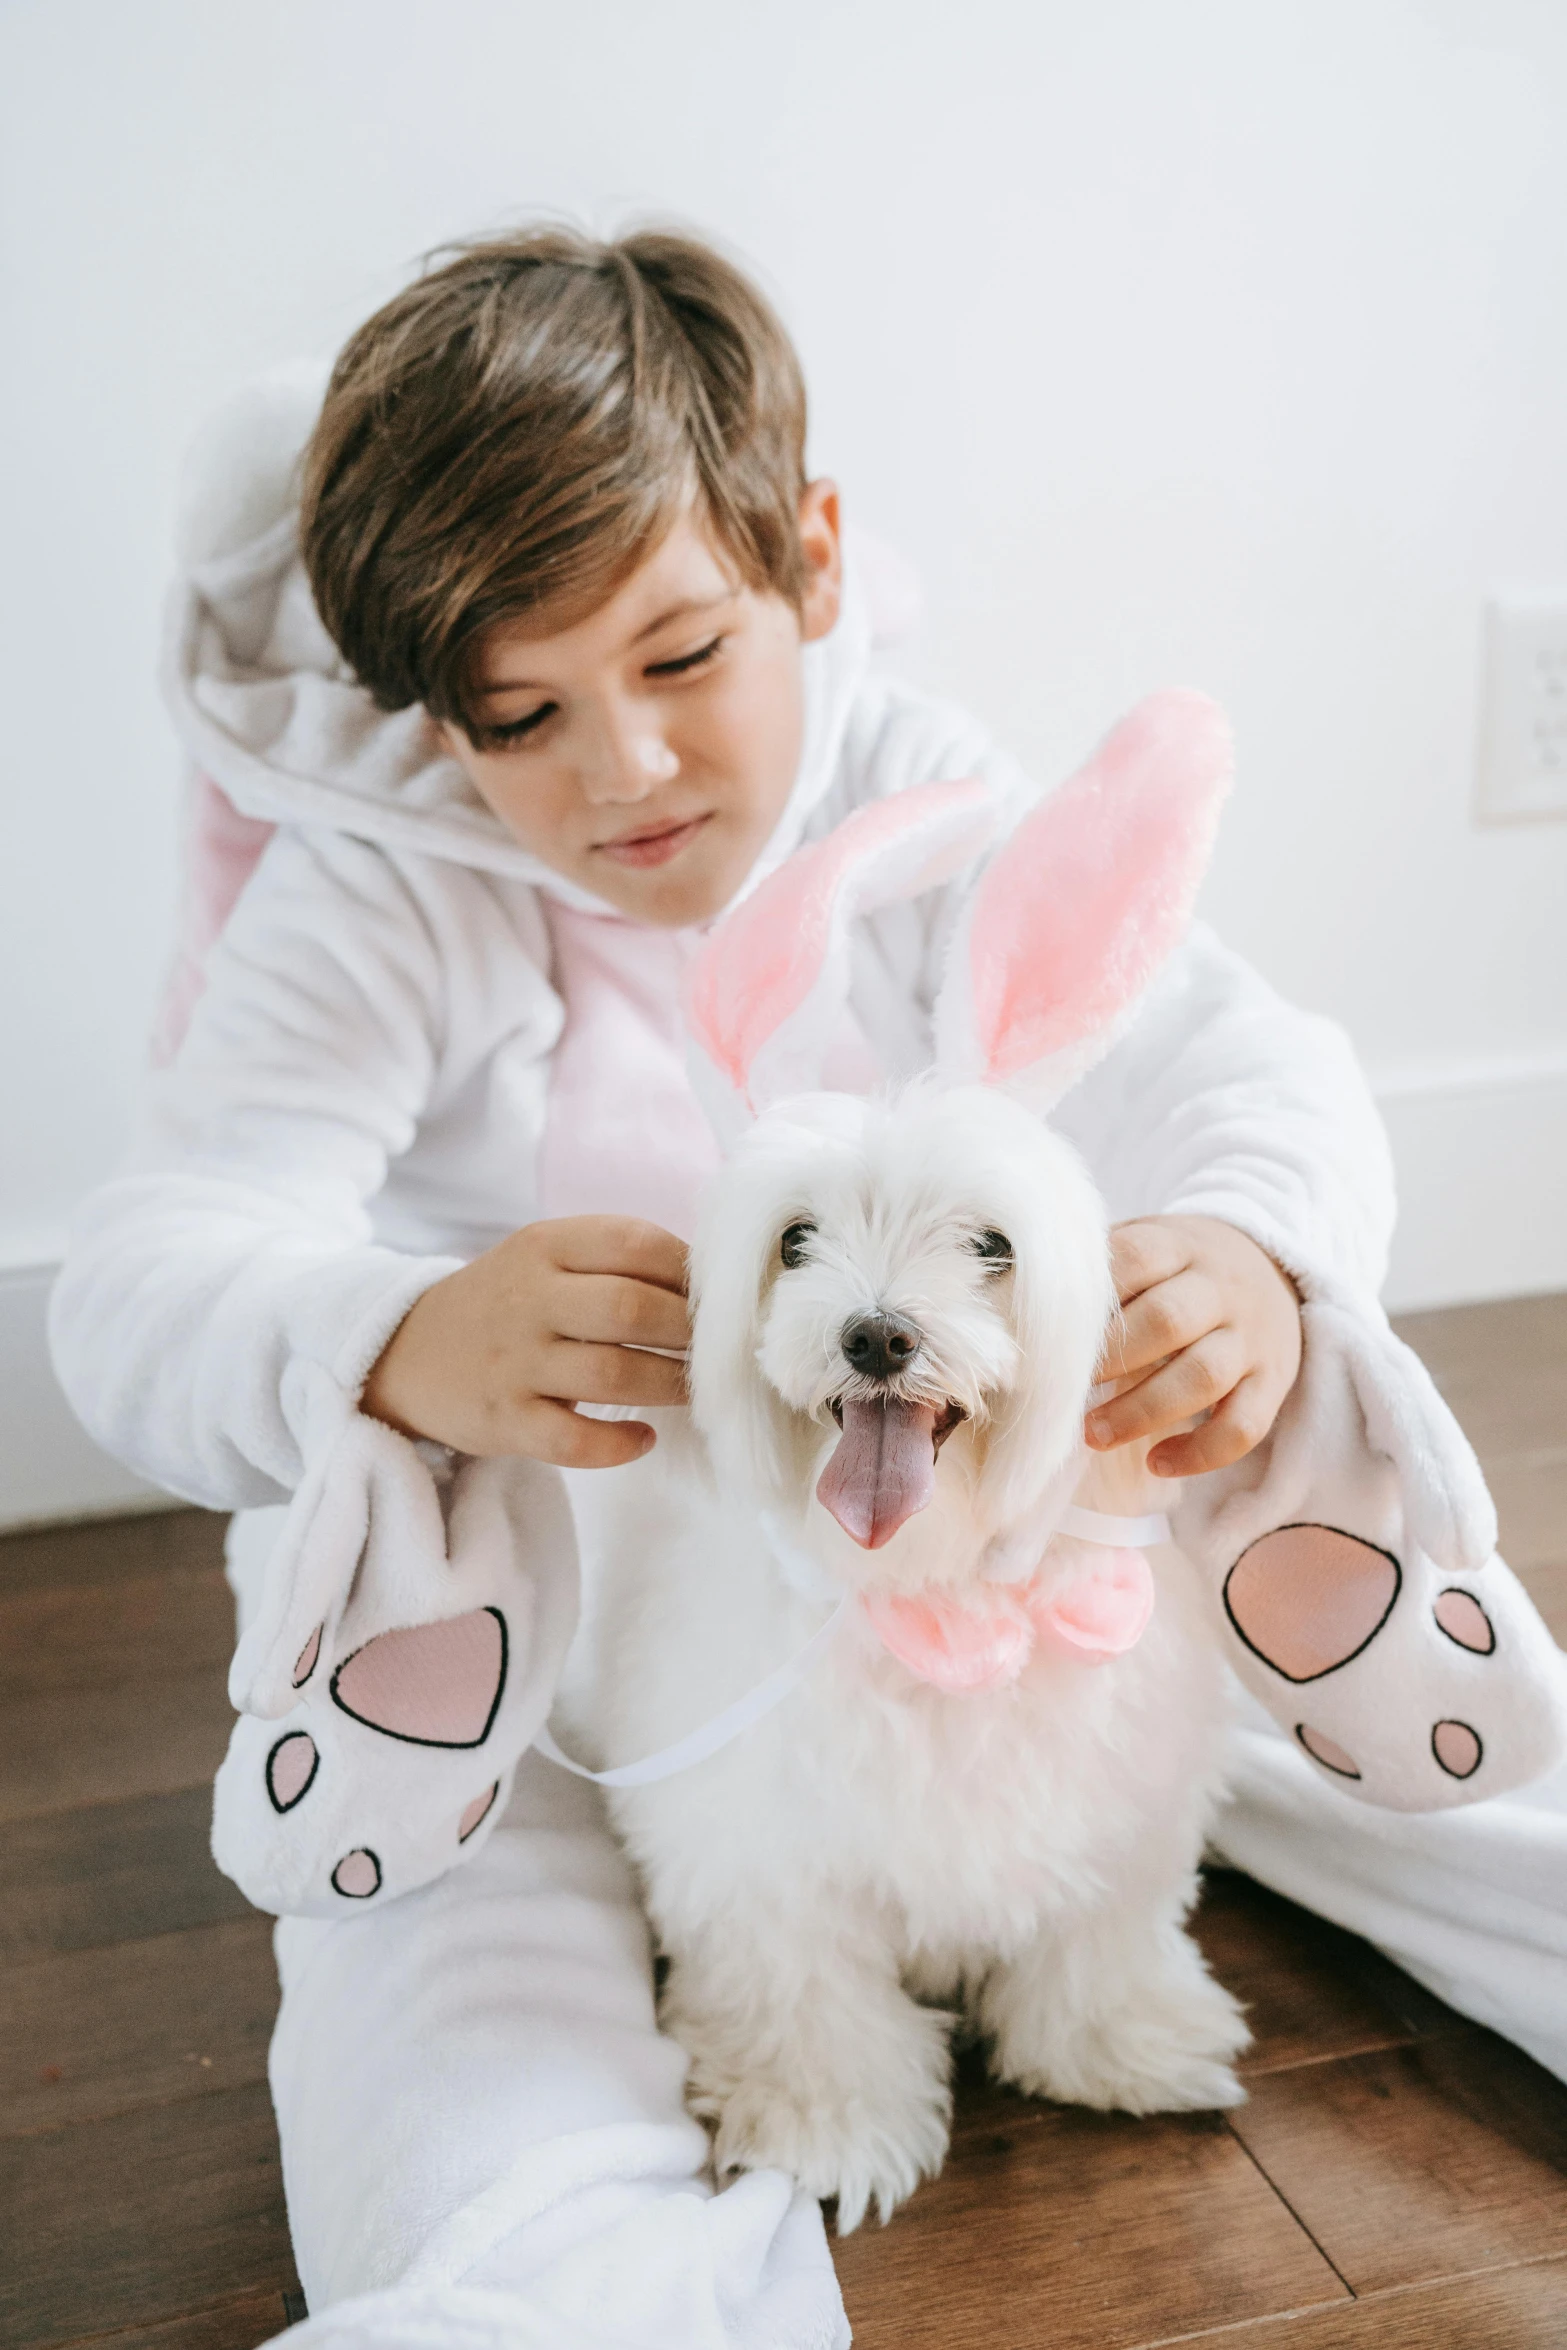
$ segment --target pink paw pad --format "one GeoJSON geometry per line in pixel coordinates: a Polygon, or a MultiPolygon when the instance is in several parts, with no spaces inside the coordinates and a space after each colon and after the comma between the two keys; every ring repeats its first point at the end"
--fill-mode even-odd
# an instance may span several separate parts
{"type": "Polygon", "coordinates": [[[319,1658],[324,1626],[318,1625],[298,1657],[292,1675],[292,1684],[296,1689],[306,1682],[314,1671],[319,1658]]]}
{"type": "Polygon", "coordinates": [[[1496,1639],[1494,1628],[1481,1605],[1468,1591],[1455,1587],[1443,1591],[1434,1604],[1433,1613],[1439,1628],[1456,1644],[1477,1654],[1489,1655],[1495,1651],[1496,1639]]]}
{"type": "Polygon", "coordinates": [[[359,1848],[346,1855],[333,1870],[331,1880],[334,1889],[343,1896],[355,1899],[368,1898],[378,1891],[382,1882],[382,1873],[378,1857],[367,1848],[359,1848]]]}
{"type": "Polygon", "coordinates": [[[1478,1734],[1466,1723],[1451,1719],[1440,1721],[1434,1726],[1431,1736],[1432,1751],[1440,1767],[1452,1777],[1462,1780],[1472,1776],[1483,1759],[1483,1744],[1478,1734]]]}
{"type": "Polygon", "coordinates": [[[330,1682],[333,1700],[348,1715],[385,1735],[411,1743],[451,1748],[480,1746],[488,1736],[501,1702],[507,1670],[506,1621],[497,1609],[487,1607],[430,1624],[389,1631],[368,1642],[339,1665],[330,1682]]]}
{"type": "Polygon", "coordinates": [[[471,1801],[462,1812],[458,1824],[458,1844],[466,1843],[489,1814],[499,1792],[499,1781],[496,1781],[485,1791],[471,1801]]]}
{"type": "Polygon", "coordinates": [[[1359,1780],[1362,1774],[1357,1764],[1344,1748],[1321,1732],[1304,1723],[1296,1725],[1295,1736],[1306,1752],[1322,1766],[1340,1776],[1359,1780]]]}
{"type": "Polygon", "coordinates": [[[280,1814],[291,1810],[309,1790],[319,1766],[319,1756],[313,1740],[304,1731],[293,1731],[280,1738],[268,1753],[265,1769],[267,1791],[274,1809],[280,1814]]]}
{"type": "Polygon", "coordinates": [[[1299,1684],[1326,1676],[1361,1654],[1388,1621],[1403,1581],[1398,1563],[1388,1552],[1330,1526],[1306,1524],[1280,1527],[1251,1544],[1231,1570],[1224,1587],[1224,1603],[1234,1629],[1252,1652],[1287,1680],[1299,1684]]]}

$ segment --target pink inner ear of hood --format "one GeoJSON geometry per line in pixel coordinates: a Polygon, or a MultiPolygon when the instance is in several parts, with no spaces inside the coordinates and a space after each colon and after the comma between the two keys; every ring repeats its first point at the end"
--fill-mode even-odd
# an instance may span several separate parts
{"type": "Polygon", "coordinates": [[[855,1542],[870,1551],[884,1546],[908,1519],[929,1505],[934,1490],[936,1406],[896,1400],[845,1399],[842,1408],[843,1433],[815,1488],[818,1500],[855,1542]]]}

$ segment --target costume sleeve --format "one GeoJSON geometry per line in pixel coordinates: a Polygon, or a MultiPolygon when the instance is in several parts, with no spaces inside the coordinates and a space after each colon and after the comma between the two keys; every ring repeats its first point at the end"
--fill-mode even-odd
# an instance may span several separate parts
{"type": "Polygon", "coordinates": [[[1391,1157],[1381,1121],[1349,1041],[1335,1024],[1287,1005],[1250,966],[1199,924],[1153,986],[1128,1034],[1061,1104],[1054,1121],[1086,1156],[1118,1219],[1142,1214],[1181,1213],[1221,1217],[1249,1235],[1295,1279],[1305,1295],[1374,1296],[1384,1276],[1395,1207],[1391,1157]]]}
{"type": "Polygon", "coordinates": [[[159,1484],[210,1508],[275,1504],[296,1487],[318,1431],[350,1407],[384,1345],[419,1294],[462,1262],[457,1256],[410,1254],[375,1242],[369,1204],[414,1134],[439,1070],[448,1006],[437,888],[425,891],[393,857],[341,836],[281,832],[268,849],[212,958],[207,986],[176,1062],[155,1081],[131,1170],[89,1199],[78,1216],[52,1308],[52,1343],[61,1384],[87,1427],[107,1449],[159,1484]]]}

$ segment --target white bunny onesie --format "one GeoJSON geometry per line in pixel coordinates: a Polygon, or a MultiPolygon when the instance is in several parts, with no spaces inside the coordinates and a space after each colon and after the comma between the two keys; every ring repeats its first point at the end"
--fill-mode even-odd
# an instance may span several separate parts
{"type": "MultiPolygon", "coordinates": [[[[345,674],[314,613],[297,555],[288,485],[317,386],[291,377],[242,402],[209,442],[192,489],[171,633],[168,686],[185,746],[244,816],[277,827],[211,955],[183,1048],[154,1084],[132,1169],[84,1206],[55,1302],[55,1360],[76,1409],[105,1446],[178,1494],[242,1514],[230,1542],[243,1613],[266,1615],[265,1558],[285,1503],[348,1428],[364,1377],[415,1297],[458,1265],[538,1214],[617,1206],[679,1225],[680,1187],[654,1153],[639,1196],[562,1197],[549,1159],[549,1107],[565,1013],[556,985],[567,917],[601,910],[526,854],[472,796],[418,711],[383,717],[345,674]]],[[[271,2063],[300,2276],[322,2335],[360,2340],[588,2341],[821,2347],[848,2339],[816,2208],[773,2173],[710,2194],[701,2134],[681,2110],[679,2053],[655,2032],[642,1921],[595,1796],[533,1755],[462,1810],[473,1841],[460,1866],[383,1905],[283,1917],[276,1940],[285,1996],[271,2063]]],[[[1366,1087],[1339,1032],[1290,1009],[1207,933],[1195,932],[1165,968],[1126,1035],[1055,1113],[1119,1215],[1175,1211],[1225,1217],[1266,1247],[1321,1310],[1374,1323],[1393,1202],[1388,1154],[1366,1087]]],[[[1494,1804],[1457,1820],[1372,1814],[1329,1786],[1259,1712],[1238,1746],[1239,1792],[1222,1843],[1243,1865],[1376,1938],[1441,1990],[1567,2070],[1559,2023],[1567,1981],[1567,1832],[1548,1795],[1494,1804]]],[[[807,652],[806,750],[764,871],[862,806],[914,784],[978,775],[1014,817],[1038,794],[970,719],[876,674],[862,601],[852,591],[839,627],[807,652]]],[[[877,1065],[893,1077],[924,1065],[953,890],[874,912],[857,927],[851,1006],[877,1065]]],[[[1443,1492],[1475,1565],[1487,1549],[1484,1502],[1459,1467],[1443,1492]]],[[[537,1712],[569,1616],[541,1601],[528,1690],[537,1712]]],[[[1214,1495],[1211,1517],[1247,1515],[1244,1485],[1214,1495]]],[[[636,1069],[604,1070],[607,1100],[637,1085],[636,1069]]],[[[685,944],[668,940],[671,1018],[685,944]]],[[[533,1505],[495,1485],[493,1509],[533,1505]]]]}

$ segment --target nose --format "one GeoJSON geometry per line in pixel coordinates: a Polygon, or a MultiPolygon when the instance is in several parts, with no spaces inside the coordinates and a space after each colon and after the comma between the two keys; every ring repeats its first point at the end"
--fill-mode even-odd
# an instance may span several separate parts
{"type": "Polygon", "coordinates": [[[916,1324],[898,1313],[873,1312],[855,1318],[844,1327],[840,1341],[843,1355],[855,1372],[867,1377],[888,1379],[906,1367],[920,1345],[921,1333],[916,1324]]]}
{"type": "Polygon", "coordinates": [[[592,804],[633,804],[678,775],[680,762],[676,753],[638,713],[604,712],[596,729],[591,752],[583,763],[582,780],[585,795],[592,804]]]}

